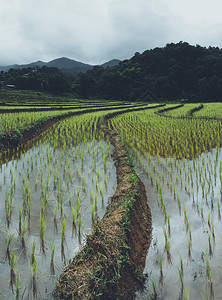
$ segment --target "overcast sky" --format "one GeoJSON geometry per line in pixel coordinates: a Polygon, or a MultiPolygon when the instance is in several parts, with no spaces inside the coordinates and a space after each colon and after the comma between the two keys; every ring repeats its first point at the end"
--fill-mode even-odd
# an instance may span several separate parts
{"type": "Polygon", "coordinates": [[[29,63],[37,60],[48,61],[63,56],[87,63],[99,64],[114,58],[123,59],[132,57],[135,52],[142,52],[147,49],[164,46],[168,43],[184,41],[194,45],[198,44],[202,46],[217,46],[222,48],[222,4],[221,0],[103,0],[0,0],[0,65],[29,63]]]}

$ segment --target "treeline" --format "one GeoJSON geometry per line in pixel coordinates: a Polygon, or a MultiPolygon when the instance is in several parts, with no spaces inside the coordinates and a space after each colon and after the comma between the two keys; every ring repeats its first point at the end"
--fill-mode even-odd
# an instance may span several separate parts
{"type": "Polygon", "coordinates": [[[157,100],[178,100],[184,98],[191,102],[221,101],[222,97],[222,50],[217,47],[213,47],[205,48],[198,45],[192,46],[185,42],[180,42],[175,44],[171,43],[162,48],[157,48],[140,53],[136,53],[131,59],[120,62],[117,66],[104,68],[105,67],[97,66],[85,73],[81,73],[76,77],[72,77],[55,68],[49,68],[45,67],[39,68],[16,70],[9,70],[7,73],[1,72],[0,79],[11,84],[15,84],[19,89],[30,89],[57,93],[72,92],[78,97],[87,98],[95,98],[129,100],[133,101],[142,100],[150,101],[157,100]]]}
{"type": "Polygon", "coordinates": [[[192,46],[185,42],[167,44],[164,48],[157,48],[143,52],[142,54],[136,53],[131,59],[123,61],[115,67],[104,69],[100,67],[96,67],[92,70],[80,75],[78,81],[78,93],[84,97],[97,97],[118,99],[143,100],[148,100],[154,98],[161,100],[178,100],[186,97],[191,102],[208,101],[222,101],[222,50],[214,47],[205,48],[198,45],[192,46]]]}
{"type": "Polygon", "coordinates": [[[48,67],[44,66],[40,68],[41,67],[32,67],[20,69],[11,69],[7,72],[0,72],[0,80],[2,83],[3,87],[7,87],[7,85],[15,85],[16,89],[27,90],[41,91],[58,94],[62,94],[66,92],[70,92],[71,90],[70,82],[74,80],[69,77],[69,76],[61,71],[57,68],[53,67],[48,67]]]}

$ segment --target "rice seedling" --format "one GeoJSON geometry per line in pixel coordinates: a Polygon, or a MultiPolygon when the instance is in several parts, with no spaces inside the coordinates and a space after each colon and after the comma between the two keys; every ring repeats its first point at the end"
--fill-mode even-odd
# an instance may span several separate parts
{"type": "Polygon", "coordinates": [[[74,209],[72,206],[72,221],[74,228],[76,225],[76,217],[77,219],[78,212],[76,206],[74,209]]]}
{"type": "Polygon", "coordinates": [[[167,220],[167,211],[166,206],[164,201],[162,205],[162,210],[164,214],[165,222],[166,224],[167,220]]]}
{"type": "Polygon", "coordinates": [[[209,250],[209,254],[211,257],[212,253],[212,249],[211,240],[211,236],[209,232],[208,234],[208,238],[209,250]]]}
{"type": "Polygon", "coordinates": [[[102,183],[100,186],[100,194],[102,199],[102,203],[104,203],[104,190],[102,186],[102,183]]]}
{"type": "Polygon", "coordinates": [[[95,218],[96,205],[95,201],[94,203],[90,203],[91,211],[92,224],[94,224],[95,218]]]}
{"type": "Polygon", "coordinates": [[[151,282],[152,282],[153,292],[153,299],[157,299],[157,290],[155,278],[152,277],[151,282]]]}
{"type": "Polygon", "coordinates": [[[33,264],[35,259],[35,255],[36,245],[36,241],[35,239],[32,243],[31,259],[31,264],[33,264]]]}
{"type": "Polygon", "coordinates": [[[206,268],[206,273],[209,281],[212,285],[212,271],[209,261],[207,254],[205,254],[205,258],[206,268]]]}
{"type": "Polygon", "coordinates": [[[202,222],[204,222],[204,217],[203,210],[203,206],[201,206],[201,214],[202,222]]]}
{"type": "Polygon", "coordinates": [[[177,193],[177,200],[179,208],[179,212],[181,212],[181,205],[180,196],[178,192],[177,193]]]}
{"type": "Polygon", "coordinates": [[[214,225],[213,220],[211,220],[211,224],[210,228],[213,238],[214,243],[215,241],[215,236],[214,225]]]}
{"type": "Polygon", "coordinates": [[[180,268],[177,267],[178,273],[179,273],[179,277],[181,285],[181,290],[183,293],[184,286],[183,273],[180,268]]]}
{"type": "Polygon", "coordinates": [[[188,237],[187,245],[188,251],[188,257],[191,257],[191,245],[192,245],[190,237],[188,237]]]}
{"type": "Polygon", "coordinates": [[[27,219],[25,219],[22,226],[21,230],[21,234],[22,244],[24,248],[25,246],[25,235],[27,231],[28,225],[27,223],[27,219]]]}
{"type": "Polygon", "coordinates": [[[161,207],[163,204],[163,199],[161,187],[160,187],[159,191],[160,197],[161,207]]]}
{"type": "Polygon", "coordinates": [[[91,186],[90,195],[90,200],[92,201],[93,200],[94,192],[91,186]]]}
{"type": "Polygon", "coordinates": [[[10,233],[9,236],[7,234],[6,239],[6,256],[10,261],[10,246],[14,237],[14,234],[10,233]]]}
{"type": "Polygon", "coordinates": [[[182,276],[184,272],[183,267],[183,260],[181,254],[180,257],[180,269],[182,276]]]}
{"type": "Polygon", "coordinates": [[[19,235],[21,235],[22,220],[23,209],[22,205],[20,208],[19,206],[19,235]]]}
{"type": "Polygon", "coordinates": [[[95,207],[97,207],[98,201],[97,193],[95,191],[94,198],[95,207]]]}
{"type": "Polygon", "coordinates": [[[58,202],[56,202],[54,206],[54,223],[56,223],[56,221],[58,214],[58,202]]]}
{"type": "Polygon", "coordinates": [[[209,300],[209,297],[207,291],[205,291],[205,294],[206,300],[209,300]]]}
{"type": "Polygon", "coordinates": [[[55,243],[54,245],[51,241],[50,244],[50,258],[52,263],[54,261],[55,249],[55,243]]]}
{"type": "Polygon", "coordinates": [[[211,213],[209,211],[208,218],[208,225],[211,230],[211,222],[210,221],[211,217],[211,213]]]}
{"type": "Polygon", "coordinates": [[[10,259],[10,267],[11,269],[10,276],[11,274],[10,278],[11,276],[10,283],[13,288],[14,283],[15,284],[16,284],[16,280],[15,269],[16,264],[18,260],[17,255],[16,257],[15,251],[12,251],[12,253],[10,259]]]}
{"type": "Polygon", "coordinates": [[[184,206],[184,222],[186,226],[186,230],[188,231],[188,227],[189,221],[187,215],[187,213],[185,205],[184,206]]]}
{"type": "Polygon", "coordinates": [[[171,246],[169,239],[168,239],[166,243],[166,249],[168,256],[170,254],[170,250],[171,246]]]}
{"type": "Polygon", "coordinates": [[[163,264],[161,256],[159,254],[158,259],[157,261],[160,269],[160,276],[163,277],[163,264]]]}
{"type": "Polygon", "coordinates": [[[15,282],[16,288],[16,298],[18,298],[20,294],[21,284],[21,278],[20,269],[18,269],[16,273],[16,284],[15,282]]]}
{"type": "Polygon", "coordinates": [[[220,207],[220,203],[218,199],[217,201],[218,215],[218,219],[221,220],[221,216],[220,207]]]}
{"type": "Polygon", "coordinates": [[[79,244],[81,244],[81,232],[82,222],[81,215],[79,215],[78,218],[78,232],[79,244]]]}
{"type": "Polygon", "coordinates": [[[67,219],[65,218],[62,219],[62,223],[61,238],[61,244],[63,248],[65,237],[65,228],[67,219]]]}
{"type": "Polygon", "coordinates": [[[188,228],[189,238],[191,242],[192,240],[191,226],[189,222],[188,224],[188,228]]]}
{"type": "Polygon", "coordinates": [[[36,297],[37,291],[37,284],[36,280],[37,274],[37,262],[35,258],[34,261],[30,268],[31,268],[32,280],[32,285],[33,293],[34,297],[36,297]]]}
{"type": "Polygon", "coordinates": [[[44,251],[44,238],[46,227],[46,222],[44,213],[40,212],[40,236],[42,247],[43,253],[44,251]]]}
{"type": "Polygon", "coordinates": [[[189,296],[187,290],[185,290],[183,294],[184,296],[184,300],[189,300],[189,296]]]}
{"type": "Polygon", "coordinates": [[[167,233],[165,228],[163,226],[163,231],[165,239],[165,249],[166,247],[166,246],[168,239],[167,233]]]}

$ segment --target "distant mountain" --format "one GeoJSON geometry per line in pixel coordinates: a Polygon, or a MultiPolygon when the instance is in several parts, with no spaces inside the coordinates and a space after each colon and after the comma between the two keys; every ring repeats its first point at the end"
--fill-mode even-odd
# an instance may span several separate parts
{"type": "Polygon", "coordinates": [[[41,61],[37,61],[32,63],[20,65],[16,64],[5,66],[0,66],[0,71],[4,71],[6,72],[10,69],[20,69],[25,68],[34,67],[38,66],[41,67],[45,65],[46,65],[48,64],[41,61]]]}
{"type": "Polygon", "coordinates": [[[93,68],[93,66],[91,65],[76,61],[68,58],[63,57],[61,58],[55,59],[47,63],[46,67],[56,67],[61,70],[65,72],[68,72],[73,74],[77,74],[81,72],[85,72],[93,68]]]}
{"type": "MultiPolygon", "coordinates": [[[[50,67],[55,67],[65,72],[73,74],[77,74],[81,72],[85,73],[87,71],[92,69],[94,65],[87,64],[80,62],[64,57],[56,59],[55,59],[51,61],[47,62],[38,61],[27,64],[20,65],[16,64],[7,66],[0,66],[0,71],[2,71],[6,72],[10,69],[19,69],[33,67],[37,67],[35,66],[41,67],[45,66],[50,67]]],[[[114,59],[113,59],[99,66],[105,67],[103,68],[114,66],[118,64],[119,64],[120,60],[114,59]]]]}
{"type": "Polygon", "coordinates": [[[111,60],[99,66],[106,67],[104,68],[109,67],[110,67],[118,65],[121,61],[117,59],[112,59],[114,60],[111,60]]]}

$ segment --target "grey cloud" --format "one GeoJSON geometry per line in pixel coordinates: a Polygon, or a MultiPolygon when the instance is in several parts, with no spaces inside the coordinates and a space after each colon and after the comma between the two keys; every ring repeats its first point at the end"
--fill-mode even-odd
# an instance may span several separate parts
{"type": "MultiPolygon", "coordinates": [[[[15,1],[9,0],[1,4],[0,17],[0,33],[1,37],[0,58],[0,64],[17,63],[24,63],[40,59],[47,61],[56,57],[65,56],[88,63],[101,63],[113,58],[118,58],[122,59],[131,57],[135,52],[159,46],[163,46],[169,42],[176,42],[183,40],[194,43],[220,42],[221,32],[221,26],[215,27],[213,19],[209,17],[206,28],[214,28],[214,33],[207,34],[201,23],[201,16],[195,19],[195,11],[189,14],[192,5],[197,8],[200,0],[195,1],[187,0],[181,11],[179,4],[180,0],[90,0],[19,0],[15,1]]],[[[203,18],[207,17],[207,12],[203,11],[203,18]]],[[[216,13],[216,9],[211,8],[211,13],[216,13]]],[[[217,0],[211,0],[219,5],[217,0]]]]}
{"type": "Polygon", "coordinates": [[[157,46],[164,46],[168,42],[179,38],[179,35],[175,29],[175,17],[173,22],[172,17],[164,3],[161,7],[160,2],[156,1],[155,5],[151,2],[139,0],[131,0],[126,3],[131,4],[126,6],[125,2],[113,1],[110,7],[111,16],[113,28],[115,32],[115,38],[109,48],[115,48],[117,53],[119,48],[122,56],[126,53],[131,55],[136,51],[141,51],[157,46]]]}

